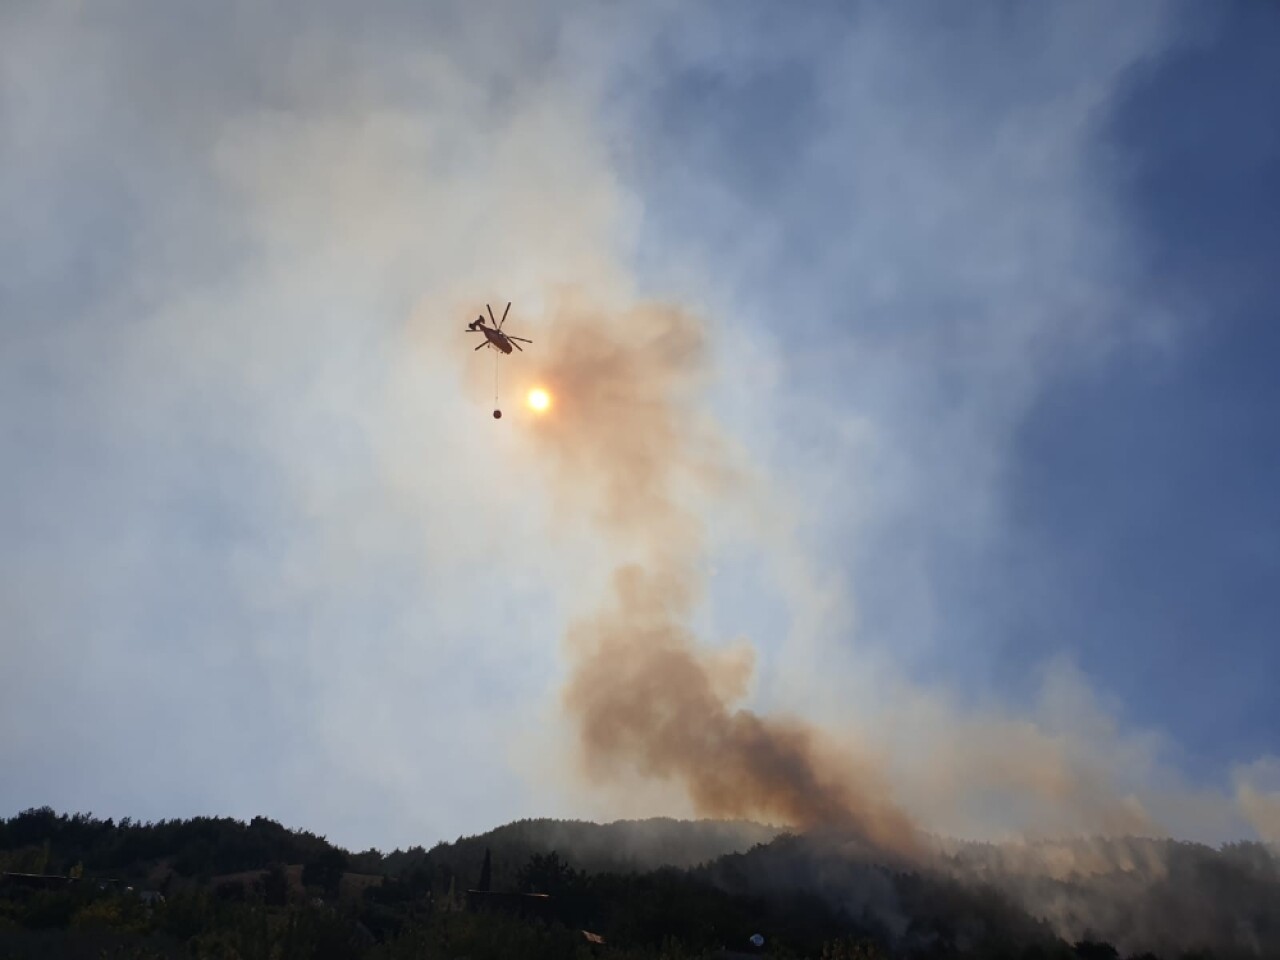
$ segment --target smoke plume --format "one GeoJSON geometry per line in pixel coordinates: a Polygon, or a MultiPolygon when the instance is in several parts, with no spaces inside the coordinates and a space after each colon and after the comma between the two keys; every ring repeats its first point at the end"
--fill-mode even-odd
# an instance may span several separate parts
{"type": "Polygon", "coordinates": [[[915,826],[892,799],[876,763],[830,741],[822,732],[797,719],[762,716],[736,705],[746,695],[754,664],[750,648],[709,648],[688,628],[702,589],[699,560],[704,540],[699,521],[687,504],[698,496],[731,494],[735,475],[712,427],[692,416],[708,346],[701,321],[677,307],[646,303],[620,311],[596,304],[578,292],[561,292],[549,308],[540,373],[556,397],[554,414],[536,422],[534,435],[554,474],[556,491],[565,503],[589,510],[593,529],[607,545],[616,569],[600,610],[569,625],[567,640],[572,666],[563,701],[576,724],[582,765],[587,777],[603,783],[625,771],[679,783],[702,816],[763,818],[805,828],[822,826],[849,829],[887,850],[904,851],[915,848],[915,826]]]}

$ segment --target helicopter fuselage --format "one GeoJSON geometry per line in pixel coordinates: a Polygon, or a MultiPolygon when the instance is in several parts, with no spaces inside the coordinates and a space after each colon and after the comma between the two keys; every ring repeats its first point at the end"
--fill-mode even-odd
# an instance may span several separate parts
{"type": "Polygon", "coordinates": [[[468,325],[469,330],[483,332],[488,342],[505,354],[511,354],[513,345],[501,331],[486,325],[480,317],[468,325]]]}
{"type": "Polygon", "coordinates": [[[481,325],[481,329],[490,343],[505,354],[510,354],[512,351],[512,346],[505,336],[501,332],[483,325],[481,325]]]}
{"type": "MultiPolygon", "coordinates": [[[[480,346],[493,346],[504,354],[511,354],[514,349],[522,349],[514,341],[533,342],[524,338],[508,336],[501,328],[501,322],[494,326],[486,325],[482,315],[468,324],[468,331],[483,332],[487,342],[480,346]]],[[[503,316],[504,322],[506,317],[505,310],[503,316]]]]}

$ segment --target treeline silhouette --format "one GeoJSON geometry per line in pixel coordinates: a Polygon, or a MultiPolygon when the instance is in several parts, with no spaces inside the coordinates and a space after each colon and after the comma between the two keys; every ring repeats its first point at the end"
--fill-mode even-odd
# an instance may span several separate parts
{"type": "MultiPolygon", "coordinates": [[[[0,822],[0,958],[217,958],[221,960],[294,960],[298,958],[617,958],[622,959],[762,956],[824,960],[973,957],[1015,960],[1120,959],[1123,955],[1104,938],[1089,936],[1068,944],[1004,890],[933,871],[908,870],[837,853],[838,844],[812,837],[795,837],[761,825],[659,820],[603,824],[529,819],[451,843],[392,851],[349,852],[319,836],[259,816],[249,821],[206,817],[143,823],[38,808],[0,822]]],[[[1215,953],[1185,949],[1160,954],[1162,960],[1263,955],[1229,946],[1215,953]]]]}
{"type": "MultiPolygon", "coordinates": [[[[305,863],[325,853],[341,853],[353,873],[399,875],[426,862],[428,851],[420,846],[384,853],[375,849],[351,853],[310,832],[288,828],[266,817],[254,817],[248,823],[228,817],[198,817],[147,822],[96,818],[90,813],[60,814],[44,806],[26,810],[0,823],[0,854],[7,869],[64,872],[78,862],[87,869],[140,877],[162,860],[183,877],[201,877],[263,868],[272,862],[305,863]]],[[[518,820],[482,835],[439,844],[432,850],[436,862],[456,870],[481,858],[484,849],[491,849],[506,871],[533,851],[572,850],[575,860],[588,872],[627,871],[661,866],[693,866],[774,838],[778,829],[742,821],[687,822],[666,818],[601,824],[544,818],[518,820]]],[[[514,874],[501,873],[498,880],[510,880],[514,874]]]]}
{"type": "Polygon", "coordinates": [[[259,816],[246,823],[230,818],[197,817],[144,823],[125,818],[118,822],[96,818],[89,814],[59,815],[49,807],[26,810],[0,824],[0,846],[9,870],[64,873],[77,863],[89,871],[114,873],[139,879],[158,862],[165,861],[178,876],[203,877],[264,867],[273,862],[301,863],[338,849],[320,837],[305,831],[287,829],[279,823],[259,816]]]}

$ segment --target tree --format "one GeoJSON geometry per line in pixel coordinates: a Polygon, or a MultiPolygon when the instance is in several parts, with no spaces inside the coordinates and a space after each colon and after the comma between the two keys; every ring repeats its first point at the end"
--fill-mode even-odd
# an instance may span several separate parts
{"type": "Polygon", "coordinates": [[[283,865],[278,862],[273,862],[260,878],[261,892],[265,903],[269,906],[282,906],[288,903],[289,887],[289,880],[283,865]]]}
{"type": "Polygon", "coordinates": [[[582,878],[568,863],[561,859],[555,850],[547,854],[532,854],[527,864],[518,871],[517,883],[521,892],[544,893],[555,895],[577,885],[582,878]]]}
{"type": "Polygon", "coordinates": [[[828,941],[823,944],[821,956],[822,960],[883,960],[885,954],[874,942],[864,939],[844,939],[828,941]]]}
{"type": "Polygon", "coordinates": [[[491,890],[491,856],[490,849],[486,846],[481,871],[479,883],[477,889],[486,892],[491,890]]]}
{"type": "Polygon", "coordinates": [[[1082,960],[1118,960],[1118,951],[1110,942],[1101,941],[1083,940],[1076,942],[1073,946],[1076,956],[1082,960]]]}
{"type": "Polygon", "coordinates": [[[335,898],[338,894],[342,879],[347,867],[347,855],[340,850],[333,848],[328,848],[304,864],[302,875],[303,886],[320,888],[327,897],[335,898]]]}

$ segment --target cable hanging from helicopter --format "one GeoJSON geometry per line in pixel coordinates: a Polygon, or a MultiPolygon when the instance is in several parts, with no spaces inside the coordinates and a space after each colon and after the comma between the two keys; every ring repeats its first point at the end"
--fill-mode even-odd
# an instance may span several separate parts
{"type": "MultiPolygon", "coordinates": [[[[525,343],[533,343],[529,339],[517,337],[506,333],[502,329],[511,306],[509,301],[500,321],[495,321],[490,305],[486,304],[491,326],[485,324],[483,314],[467,325],[467,332],[480,332],[484,334],[485,340],[478,345],[475,350],[492,347],[500,354],[510,354],[513,348],[523,352],[517,341],[525,343]]],[[[493,412],[494,419],[500,419],[502,415],[498,400],[498,358],[495,354],[495,408],[493,412]]]]}

